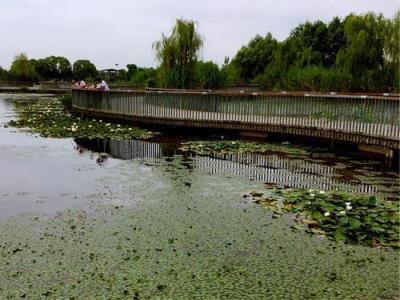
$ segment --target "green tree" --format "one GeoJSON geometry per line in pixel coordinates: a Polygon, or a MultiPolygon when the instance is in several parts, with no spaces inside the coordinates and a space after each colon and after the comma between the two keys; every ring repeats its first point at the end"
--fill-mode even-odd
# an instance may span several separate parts
{"type": "Polygon", "coordinates": [[[152,68],[136,68],[136,70],[130,78],[130,79],[129,83],[136,86],[141,87],[156,87],[158,84],[158,73],[156,69],[152,68]]]}
{"type": "Polygon", "coordinates": [[[344,32],[344,23],[337,16],[328,24],[328,36],[326,41],[327,43],[327,50],[326,55],[324,61],[324,65],[327,67],[333,67],[336,61],[337,55],[341,48],[345,47],[346,43],[344,32]]]}
{"type": "Polygon", "coordinates": [[[208,89],[213,89],[221,87],[224,83],[224,79],[219,66],[211,61],[206,62],[198,61],[196,65],[195,71],[195,75],[196,87],[208,89]]]}
{"type": "Polygon", "coordinates": [[[231,62],[229,57],[225,57],[224,62],[221,68],[221,75],[223,82],[224,85],[228,85],[238,83],[240,82],[240,76],[239,71],[235,65],[231,62]]]}
{"type": "Polygon", "coordinates": [[[70,62],[65,57],[55,56],[51,56],[46,58],[35,61],[34,62],[35,69],[39,76],[43,80],[64,80],[71,79],[72,75],[72,70],[70,62]]]}
{"type": "Polygon", "coordinates": [[[128,70],[128,75],[129,77],[133,76],[138,69],[138,68],[136,64],[129,64],[126,66],[128,70]]]}
{"type": "Polygon", "coordinates": [[[388,20],[387,27],[387,32],[385,40],[384,50],[385,62],[385,66],[387,82],[391,82],[391,86],[388,89],[388,91],[392,91],[399,92],[400,88],[400,10],[398,10],[392,20],[388,20]]]}
{"type": "Polygon", "coordinates": [[[287,89],[287,83],[288,81],[287,74],[289,70],[292,66],[296,64],[296,57],[297,53],[292,40],[287,39],[285,41],[278,43],[277,47],[274,52],[270,63],[265,69],[263,73],[257,76],[254,80],[254,82],[259,84],[264,90],[278,90],[287,89]]]}
{"type": "Polygon", "coordinates": [[[10,78],[8,78],[9,76],[8,72],[0,66],[0,81],[6,81],[10,78]]]}
{"type": "Polygon", "coordinates": [[[98,74],[98,72],[94,64],[92,63],[88,60],[77,60],[73,65],[73,69],[72,73],[74,78],[78,80],[84,79],[87,80],[91,80],[95,78],[98,74]]]}
{"type": "Polygon", "coordinates": [[[196,63],[198,59],[199,52],[203,44],[203,39],[197,30],[197,26],[195,22],[191,20],[177,19],[174,27],[170,36],[162,35],[161,40],[157,41],[153,44],[156,54],[156,56],[160,63],[160,68],[165,86],[173,88],[189,88],[193,86],[194,82],[194,76],[196,63]]]}
{"type": "MultiPolygon", "coordinates": [[[[252,79],[251,71],[256,69],[253,64],[247,73],[241,73],[246,79],[260,84],[263,89],[274,90],[293,90],[370,91],[380,92],[385,91],[398,91],[400,83],[399,72],[400,72],[399,61],[400,14],[398,11],[392,20],[385,19],[382,15],[370,13],[363,15],[349,15],[343,21],[337,17],[327,24],[319,21],[313,23],[307,22],[296,27],[287,39],[278,43],[271,56],[271,60],[261,74],[252,79]]],[[[246,62],[252,59],[252,53],[243,51],[238,51],[243,55],[242,61],[246,62]]]]}
{"type": "Polygon", "coordinates": [[[384,46],[385,54],[386,57],[389,62],[394,62],[398,64],[399,64],[400,56],[400,10],[398,10],[392,20],[388,20],[387,27],[387,32],[384,46]]]}
{"type": "Polygon", "coordinates": [[[36,75],[34,67],[29,60],[26,54],[25,53],[21,53],[17,55],[16,55],[10,69],[10,75],[12,79],[22,82],[32,82],[36,79],[36,75]]]}
{"type": "Polygon", "coordinates": [[[318,21],[313,23],[307,22],[296,27],[291,33],[288,39],[291,43],[287,44],[291,46],[292,50],[296,55],[295,60],[292,62],[297,66],[303,67],[311,65],[320,65],[325,64],[324,60],[327,55],[328,49],[328,45],[327,41],[328,37],[328,29],[325,23],[318,21]]]}
{"type": "Polygon", "coordinates": [[[384,75],[382,71],[384,68],[384,52],[385,38],[387,31],[387,22],[382,15],[376,15],[372,13],[362,15],[351,15],[347,16],[344,22],[344,30],[346,41],[346,46],[339,51],[336,62],[338,67],[342,68],[351,74],[353,79],[353,84],[352,89],[358,91],[370,91],[382,89],[384,75]]]}
{"type": "Polygon", "coordinates": [[[240,77],[243,81],[249,81],[253,79],[258,75],[263,73],[268,64],[272,61],[273,54],[277,47],[277,42],[272,36],[269,32],[264,38],[258,35],[249,42],[248,45],[242,47],[237,53],[232,62],[236,66],[239,73],[240,77]]]}

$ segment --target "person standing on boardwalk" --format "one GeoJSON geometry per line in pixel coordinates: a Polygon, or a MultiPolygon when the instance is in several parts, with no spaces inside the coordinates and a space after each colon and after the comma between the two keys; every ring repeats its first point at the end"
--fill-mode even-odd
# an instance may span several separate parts
{"type": "Polygon", "coordinates": [[[102,78],[97,78],[95,81],[96,85],[96,89],[103,91],[109,91],[110,89],[108,85],[105,80],[100,79],[102,78]]]}

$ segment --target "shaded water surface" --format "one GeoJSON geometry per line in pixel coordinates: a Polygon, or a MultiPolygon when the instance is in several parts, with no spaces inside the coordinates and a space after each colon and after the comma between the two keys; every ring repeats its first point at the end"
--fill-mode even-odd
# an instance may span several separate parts
{"type": "MultiPolygon", "coordinates": [[[[309,155],[297,156],[273,153],[266,155],[251,154],[239,155],[195,156],[178,150],[179,138],[167,137],[152,141],[96,139],[45,139],[11,128],[0,128],[0,298],[68,298],[97,299],[103,297],[113,299],[125,297],[136,299],[269,299],[323,299],[361,299],[394,298],[398,295],[398,252],[351,245],[342,245],[290,229],[294,222],[289,218],[273,219],[269,212],[243,198],[243,193],[251,189],[260,189],[265,184],[308,188],[337,189],[383,195],[388,198],[398,198],[398,173],[385,167],[380,161],[365,160],[356,156],[309,149],[309,155]]],[[[42,96],[0,94],[0,123],[6,122],[15,116],[15,106],[41,101],[51,101],[52,97],[42,96]]]]}

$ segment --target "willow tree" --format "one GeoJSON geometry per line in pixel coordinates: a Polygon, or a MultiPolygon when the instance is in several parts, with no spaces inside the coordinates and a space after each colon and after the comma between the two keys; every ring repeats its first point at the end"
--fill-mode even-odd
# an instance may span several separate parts
{"type": "Polygon", "coordinates": [[[18,55],[16,55],[10,69],[10,74],[13,79],[22,82],[30,82],[34,81],[36,77],[36,73],[34,67],[30,61],[25,53],[21,53],[18,55]]]}
{"type": "Polygon", "coordinates": [[[392,75],[392,78],[388,78],[388,82],[389,81],[393,82],[392,91],[399,92],[400,90],[400,10],[398,10],[392,20],[389,20],[387,26],[387,31],[385,43],[385,49],[386,67],[392,75]]]}
{"type": "Polygon", "coordinates": [[[160,63],[160,68],[165,86],[172,88],[189,88],[193,86],[194,82],[196,62],[197,62],[201,48],[203,45],[203,37],[197,32],[197,23],[191,20],[177,19],[171,34],[168,36],[162,34],[161,40],[157,41],[153,44],[157,58],[160,63]]]}

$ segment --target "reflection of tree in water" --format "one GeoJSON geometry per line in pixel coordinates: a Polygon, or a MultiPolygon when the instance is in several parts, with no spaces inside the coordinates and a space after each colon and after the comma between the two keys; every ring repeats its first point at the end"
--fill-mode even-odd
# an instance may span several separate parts
{"type": "Polygon", "coordinates": [[[349,191],[372,193],[376,193],[377,189],[375,186],[341,180],[337,178],[337,173],[334,167],[320,162],[305,161],[303,158],[286,156],[254,154],[255,153],[216,155],[212,157],[206,156],[196,156],[191,154],[183,153],[173,144],[127,139],[120,140],[112,139],[75,139],[78,150],[82,147],[100,153],[102,158],[99,157],[101,164],[105,159],[104,152],[115,158],[127,160],[135,159],[147,164],[160,164],[167,162],[170,166],[165,170],[172,175],[174,168],[187,169],[195,168],[209,174],[222,174],[239,176],[248,179],[273,185],[300,188],[331,189],[341,189],[349,191]]]}

